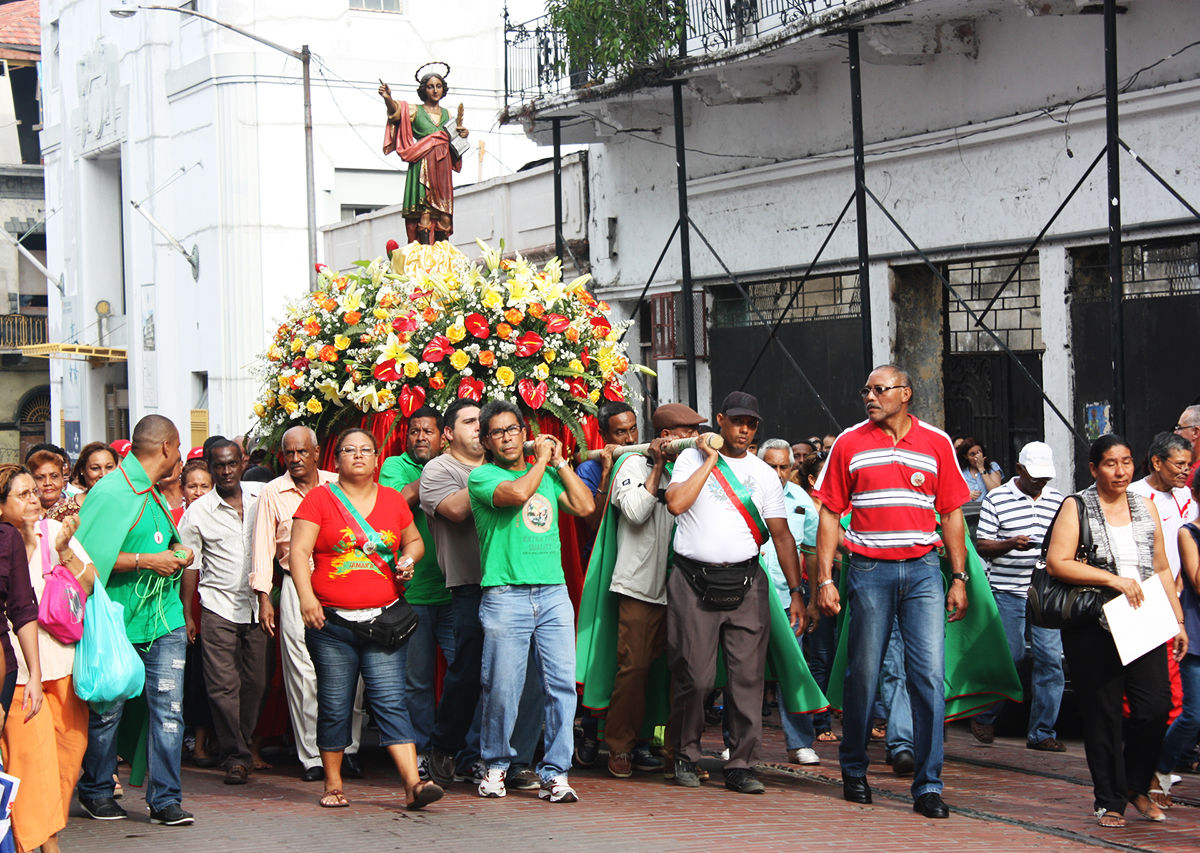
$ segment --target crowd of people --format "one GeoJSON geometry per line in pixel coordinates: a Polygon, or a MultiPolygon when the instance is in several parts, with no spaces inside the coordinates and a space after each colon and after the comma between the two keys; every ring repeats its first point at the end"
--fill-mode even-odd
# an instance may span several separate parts
{"type": "MultiPolygon", "coordinates": [[[[630,405],[606,402],[597,416],[603,450],[576,466],[559,437],[532,433],[521,409],[505,401],[456,400],[444,412],[420,407],[407,419],[403,453],[383,459],[372,431],[352,427],[333,438],[335,472],[321,470],[319,436],[303,425],[286,431],[274,462],[238,438],[215,436],[183,455],[176,425],[156,414],[139,420],[129,441],[87,444],[74,460],[53,444],[36,446],[22,465],[0,465],[0,598],[12,630],[2,640],[5,769],[23,780],[12,823],[17,850],[55,850],[74,794],[91,819],[121,820],[119,755],[142,777],[151,823],[186,826],[180,763],[222,767],[227,785],[247,784],[266,763],[259,749],[273,683],[281,686],[303,780],[323,783],[320,807],[347,808],[367,716],[403,782],[407,809],[423,809],[464,781],[482,798],[528,789],[551,803],[576,802],[570,769],[595,765],[607,745],[606,769],[616,779],[658,770],[682,788],[705,783],[700,741],[707,722],[722,727],[722,783],[733,792],[759,795],[763,718],[772,692],[779,708],[789,762],[820,764],[814,744],[837,744],[845,800],[870,804],[868,743],[883,740],[892,773],[912,777],[913,810],[928,818],[949,817],[942,790],[947,628],[990,592],[1014,664],[1032,654],[1026,746],[1035,751],[1065,752],[1056,730],[1067,667],[1079,704],[1098,825],[1121,827],[1127,803],[1152,822],[1164,820],[1179,767],[1195,770],[1200,711],[1200,638],[1199,405],[1186,408],[1174,429],[1152,438],[1139,480],[1130,443],[1109,434],[1092,443],[1087,465],[1094,483],[1070,499],[1048,444],[1025,444],[1009,479],[974,437],[953,438],[909,413],[915,390],[902,367],[874,369],[861,390],[866,420],[840,434],[797,440],[760,436],[760,401],[743,391],[726,395],[710,429],[702,415],[677,402],[655,408],[647,445],[630,405]],[[54,566],[64,566],[88,596],[97,584],[124,609],[126,637],[146,667],[142,697],[91,709],[71,686],[75,650],[40,623],[38,601],[54,566]],[[1138,607],[1153,577],[1167,590],[1179,629],[1168,645],[1123,664],[1103,619],[1057,630],[1028,622],[1025,597],[1039,565],[1060,582],[1110,590],[1138,607]],[[573,601],[563,561],[577,549],[587,574],[573,601]],[[976,550],[986,568],[987,585],[968,587],[976,550]],[[978,523],[970,530],[962,507],[978,501],[978,523]],[[837,714],[824,699],[833,681],[841,698],[837,714]]],[[[975,709],[969,731],[990,744],[1004,702],[975,709]]]]}

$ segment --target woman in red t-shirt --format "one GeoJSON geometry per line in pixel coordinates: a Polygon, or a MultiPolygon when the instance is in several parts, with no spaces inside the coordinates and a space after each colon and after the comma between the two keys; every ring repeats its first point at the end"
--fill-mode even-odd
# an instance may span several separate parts
{"type": "Polygon", "coordinates": [[[380,743],[388,749],[403,779],[408,809],[418,809],[441,798],[443,790],[433,782],[420,782],[413,736],[405,707],[407,641],[392,649],[361,637],[349,624],[372,619],[403,595],[397,583],[411,580],[413,564],[424,555],[424,546],[406,501],[397,491],[377,484],[374,479],[378,463],[376,441],[370,433],[357,428],[344,431],[337,439],[337,486],[354,511],[345,505],[330,484],[311,490],[294,515],[289,563],[306,628],[306,642],[317,675],[317,739],[325,774],[325,791],[319,805],[332,809],[349,805],[342,789],[341,767],[343,751],[351,742],[351,714],[359,674],[380,728],[380,743]]]}

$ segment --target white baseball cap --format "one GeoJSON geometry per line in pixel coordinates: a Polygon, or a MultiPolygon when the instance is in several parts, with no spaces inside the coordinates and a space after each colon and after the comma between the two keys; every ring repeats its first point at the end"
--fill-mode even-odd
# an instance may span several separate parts
{"type": "Polygon", "coordinates": [[[1018,463],[1024,467],[1031,478],[1036,479],[1047,478],[1051,479],[1056,476],[1051,449],[1046,443],[1034,441],[1027,444],[1020,451],[1018,463]]]}

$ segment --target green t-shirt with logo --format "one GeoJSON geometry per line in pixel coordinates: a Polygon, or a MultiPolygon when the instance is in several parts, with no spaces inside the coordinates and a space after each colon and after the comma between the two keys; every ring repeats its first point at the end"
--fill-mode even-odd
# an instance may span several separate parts
{"type": "MultiPolygon", "coordinates": [[[[445,579],[438,564],[435,542],[428,525],[428,518],[418,505],[413,511],[414,521],[425,546],[424,556],[415,565],[412,579],[405,585],[405,598],[410,604],[433,606],[450,604],[452,598],[445,585],[445,579]]],[[[378,482],[399,491],[412,482],[420,478],[423,467],[406,453],[383,460],[378,482]]]]}
{"type": "Polygon", "coordinates": [[[469,474],[468,489],[479,540],[482,569],[481,585],[485,587],[512,584],[562,584],[566,582],[562,566],[558,519],[558,497],[565,491],[557,472],[546,470],[536,492],[523,506],[495,507],[492,500],[496,488],[502,483],[520,478],[528,469],[511,471],[489,463],[476,468],[469,474]]]}

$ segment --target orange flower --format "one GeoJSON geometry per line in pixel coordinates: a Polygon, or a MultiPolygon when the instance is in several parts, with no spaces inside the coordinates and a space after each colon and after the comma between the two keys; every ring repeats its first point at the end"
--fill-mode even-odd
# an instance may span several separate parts
{"type": "Polygon", "coordinates": [[[500,262],[500,268],[503,270],[509,270],[513,266],[513,262],[508,259],[502,259],[500,262]]]}
{"type": "Polygon", "coordinates": [[[501,339],[508,339],[512,333],[512,328],[509,324],[501,322],[497,324],[496,333],[501,339]]]}
{"type": "Polygon", "coordinates": [[[368,343],[373,337],[369,334],[362,334],[360,337],[360,343],[368,343]]]}
{"type": "Polygon", "coordinates": [[[306,335],[313,337],[320,333],[320,326],[316,320],[304,323],[303,330],[306,335]]]}
{"type": "Polygon", "coordinates": [[[427,323],[432,323],[438,318],[438,311],[431,306],[425,308],[422,314],[423,320],[427,323]]]}
{"type": "Polygon", "coordinates": [[[495,362],[495,353],[490,350],[481,350],[478,355],[478,361],[481,366],[486,367],[491,367],[495,362]]]}
{"type": "Polygon", "coordinates": [[[545,310],[543,306],[539,303],[533,303],[527,307],[528,314],[536,319],[541,318],[545,310]]]}
{"type": "Polygon", "coordinates": [[[626,357],[620,357],[617,361],[615,369],[618,374],[624,374],[628,369],[629,363],[626,357]]]}
{"type": "Polygon", "coordinates": [[[566,339],[573,343],[577,343],[579,340],[579,331],[573,326],[566,328],[565,335],[566,339]]]}
{"type": "Polygon", "coordinates": [[[509,323],[513,325],[518,325],[524,318],[524,314],[519,309],[511,308],[505,312],[504,316],[509,323]]]}
{"type": "Polygon", "coordinates": [[[352,311],[344,313],[343,317],[344,321],[349,325],[356,325],[361,320],[362,314],[358,311],[352,311]]]}
{"type": "Polygon", "coordinates": [[[337,308],[337,304],[336,300],[323,294],[318,301],[323,309],[329,312],[333,312],[337,308]]]}
{"type": "Polygon", "coordinates": [[[439,369],[429,380],[430,387],[436,390],[440,390],[444,388],[446,383],[443,373],[439,369]]]}
{"type": "Polygon", "coordinates": [[[345,291],[347,284],[347,280],[344,276],[336,279],[334,283],[336,287],[339,291],[345,291]]]}
{"type": "Polygon", "coordinates": [[[319,353],[320,360],[326,362],[332,362],[338,360],[338,354],[334,345],[326,344],[321,349],[319,353]]]}
{"type": "Polygon", "coordinates": [[[604,313],[608,313],[610,311],[610,307],[608,303],[604,301],[600,301],[597,306],[600,311],[604,313]]]}

